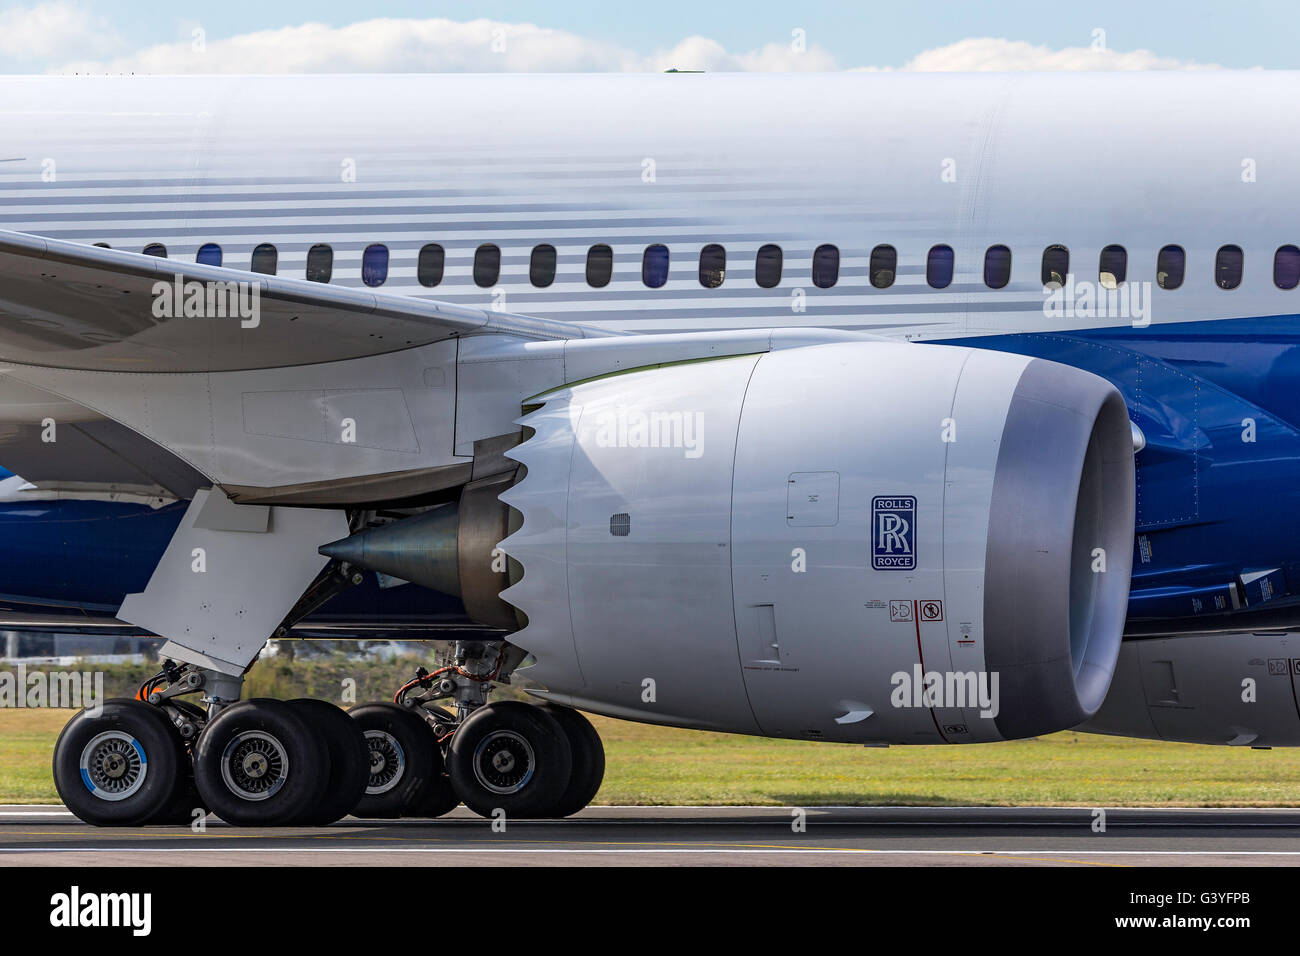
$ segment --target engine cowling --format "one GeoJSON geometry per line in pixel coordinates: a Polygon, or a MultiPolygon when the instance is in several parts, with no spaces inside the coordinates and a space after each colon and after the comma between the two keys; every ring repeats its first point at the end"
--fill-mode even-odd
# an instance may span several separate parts
{"type": "Polygon", "coordinates": [[[526,672],[563,703],[644,721],[772,736],[891,743],[971,742],[1028,736],[1074,726],[1092,716],[1103,701],[1119,650],[1131,568],[1134,498],[1132,435],[1124,401],[1110,384],[1094,375],[1039,359],[961,347],[867,342],[822,345],[624,372],[547,392],[521,421],[530,436],[509,454],[524,466],[521,479],[500,497],[522,515],[522,524],[500,544],[524,573],[501,597],[524,613],[528,624],[511,638],[537,659],[526,672]]]}

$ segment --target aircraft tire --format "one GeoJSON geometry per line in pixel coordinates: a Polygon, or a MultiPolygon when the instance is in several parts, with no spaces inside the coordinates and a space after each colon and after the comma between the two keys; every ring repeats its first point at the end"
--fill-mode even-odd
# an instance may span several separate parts
{"type": "Polygon", "coordinates": [[[452,785],[466,806],[482,816],[491,817],[498,809],[514,819],[552,816],[569,784],[574,763],[568,737],[556,718],[541,708],[518,701],[498,701],[479,708],[466,719],[452,737],[447,763],[452,785]]]}
{"type": "Polygon", "coordinates": [[[323,792],[296,825],[325,826],[333,823],[352,812],[364,795],[369,777],[369,750],[360,726],[338,707],[328,702],[310,698],[300,698],[288,702],[323,737],[329,753],[330,772],[323,792]]]}
{"type": "Polygon", "coordinates": [[[324,738],[292,705],[279,700],[255,699],[229,705],[207,724],[198,741],[195,759],[195,779],[200,794],[209,808],[227,823],[240,826],[286,826],[304,818],[327,785],[330,775],[329,751],[324,738]]]}
{"type": "Polygon", "coordinates": [[[109,699],[96,717],[84,710],[73,717],[63,729],[54,749],[53,774],[56,788],[65,806],[83,821],[96,826],[136,826],[148,823],[172,806],[184,781],[188,763],[181,737],[165,714],[153,705],[130,699],[109,699]]]}
{"type": "Polygon", "coordinates": [[[368,753],[368,774],[365,792],[352,812],[357,817],[387,819],[424,814],[421,809],[429,799],[443,771],[441,755],[431,730],[425,721],[414,713],[393,702],[374,702],[353,708],[348,714],[360,727],[366,740],[368,753]]]}
{"type": "Polygon", "coordinates": [[[194,810],[202,810],[204,816],[208,810],[194,783],[191,763],[187,754],[186,763],[183,769],[184,777],[177,795],[169,805],[147,821],[148,825],[166,825],[171,826],[190,825],[199,817],[194,810]]]}
{"type": "Polygon", "coordinates": [[[596,795],[602,783],[605,770],[605,756],[601,739],[589,720],[580,711],[546,702],[540,708],[555,718],[568,737],[573,757],[573,769],[569,784],[550,815],[558,817],[566,817],[586,807],[596,795]]]}
{"type": "Polygon", "coordinates": [[[447,774],[444,772],[440,774],[439,782],[432,788],[424,803],[414,810],[409,816],[432,818],[443,816],[460,805],[461,799],[454,789],[447,774]]]}

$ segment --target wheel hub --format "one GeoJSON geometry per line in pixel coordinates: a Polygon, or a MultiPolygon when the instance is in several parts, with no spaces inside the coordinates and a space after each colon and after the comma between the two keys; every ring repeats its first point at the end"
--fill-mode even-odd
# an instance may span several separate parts
{"type": "Polygon", "coordinates": [[[228,743],[222,755],[221,774],[227,788],[241,800],[262,801],[268,799],[280,790],[288,779],[289,761],[287,752],[279,740],[272,734],[258,730],[239,734],[228,743]]]}
{"type": "Polygon", "coordinates": [[[265,775],[269,768],[269,763],[263,754],[257,753],[250,753],[243,759],[243,768],[245,775],[254,780],[259,779],[265,775]]]}
{"type": "Polygon", "coordinates": [[[479,783],[491,792],[501,794],[513,794],[523,789],[533,777],[536,763],[535,753],[530,743],[521,735],[513,731],[501,730],[489,734],[476,746],[473,763],[474,773],[479,783]]]}
{"type": "Polygon", "coordinates": [[[400,744],[393,736],[382,730],[369,730],[364,733],[370,757],[370,775],[366,791],[370,795],[385,793],[394,788],[403,779],[406,762],[404,750],[400,744]]]}
{"type": "Polygon", "coordinates": [[[145,779],[148,767],[144,750],[134,737],[124,731],[114,730],[96,735],[83,748],[79,764],[82,780],[90,792],[99,799],[113,802],[125,799],[138,791],[145,779]]]}
{"type": "Polygon", "coordinates": [[[501,773],[507,773],[512,770],[516,762],[514,755],[507,750],[500,750],[492,757],[493,769],[501,773]]]}
{"type": "Polygon", "coordinates": [[[102,768],[107,777],[114,780],[120,779],[127,772],[128,766],[128,762],[125,757],[118,753],[111,753],[105,757],[102,763],[102,768]]]}

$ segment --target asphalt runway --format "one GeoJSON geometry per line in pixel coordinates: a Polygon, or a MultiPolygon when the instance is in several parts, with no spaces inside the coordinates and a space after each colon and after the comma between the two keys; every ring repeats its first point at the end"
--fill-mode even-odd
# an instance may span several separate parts
{"type": "Polygon", "coordinates": [[[365,821],[349,818],[327,828],[237,829],[209,816],[204,833],[181,827],[102,829],[84,825],[60,806],[0,806],[0,866],[223,865],[273,866],[458,865],[569,865],[1064,866],[1300,865],[1300,811],[1263,809],[1114,809],[1106,811],[1105,832],[1094,832],[1092,808],[874,808],[812,807],[803,809],[804,830],[796,832],[793,808],[719,807],[592,807],[567,820],[506,822],[504,833],[463,808],[436,820],[365,821]]]}

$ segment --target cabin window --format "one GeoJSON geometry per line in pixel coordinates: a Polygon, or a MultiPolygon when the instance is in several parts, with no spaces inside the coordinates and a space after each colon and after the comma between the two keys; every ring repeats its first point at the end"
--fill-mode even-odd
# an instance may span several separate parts
{"type": "Polygon", "coordinates": [[[549,244],[540,244],[534,247],[530,255],[529,270],[529,277],[531,285],[541,288],[549,287],[555,280],[557,268],[557,252],[554,246],[549,244]]]}
{"type": "Polygon", "coordinates": [[[488,243],[479,246],[475,252],[473,267],[473,279],[476,285],[482,288],[493,287],[499,279],[500,271],[501,253],[499,247],[494,244],[488,243]]]}
{"type": "Polygon", "coordinates": [[[1288,290],[1296,288],[1300,281],[1300,248],[1294,245],[1284,245],[1276,249],[1274,263],[1274,282],[1278,288],[1288,290]]]}
{"type": "Polygon", "coordinates": [[[278,263],[278,252],[274,245],[264,243],[255,247],[252,254],[250,270],[256,273],[272,275],[276,274],[278,263]]]}
{"type": "Polygon", "coordinates": [[[387,246],[382,244],[372,244],[363,250],[362,267],[362,280],[367,286],[376,287],[385,283],[387,277],[389,261],[389,251],[387,246]]]}
{"type": "Polygon", "coordinates": [[[927,281],[930,286],[937,289],[946,288],[952,282],[954,265],[954,254],[952,248],[946,245],[936,245],[930,249],[927,258],[927,281]]]}
{"type": "Polygon", "coordinates": [[[167,250],[164,244],[158,243],[150,243],[144,247],[143,254],[156,257],[167,257],[167,250]]]}
{"type": "Polygon", "coordinates": [[[1183,284],[1185,269],[1185,253],[1182,247],[1175,245],[1167,245],[1160,249],[1157,259],[1157,284],[1161,289],[1172,290],[1179,288],[1183,284]]]}
{"type": "Polygon", "coordinates": [[[1244,257],[1242,249],[1235,245],[1225,245],[1219,249],[1216,255],[1215,276],[1216,284],[1222,289],[1228,290],[1237,288],[1241,282],[1243,273],[1244,257]]]}
{"type": "Polygon", "coordinates": [[[820,245],[814,252],[812,263],[812,282],[819,288],[829,288],[834,286],[838,279],[840,257],[838,248],[833,245],[820,245]]]}
{"type": "Polygon", "coordinates": [[[1099,261],[1099,283],[1103,288],[1114,289],[1126,281],[1127,261],[1127,253],[1124,247],[1117,245],[1108,245],[1102,249],[1099,261]]]}
{"type": "Polygon", "coordinates": [[[872,251],[869,264],[870,280],[873,287],[880,289],[888,288],[894,283],[897,269],[897,254],[895,248],[889,245],[878,245],[872,251]]]}
{"type": "Polygon", "coordinates": [[[306,280],[324,283],[330,282],[332,276],[333,250],[328,244],[315,244],[308,251],[306,263],[306,280]]]}
{"type": "Polygon", "coordinates": [[[445,249],[439,244],[432,243],[422,246],[418,254],[417,263],[417,280],[423,287],[434,287],[440,284],[444,276],[445,262],[445,249]]]}
{"type": "Polygon", "coordinates": [[[723,246],[716,244],[708,244],[701,250],[699,262],[699,280],[701,285],[707,288],[716,288],[721,286],[725,278],[726,254],[723,246]]]}
{"type": "Polygon", "coordinates": [[[1043,286],[1047,288],[1059,288],[1063,287],[1069,272],[1069,251],[1064,245],[1049,245],[1043,252],[1041,267],[1041,277],[1043,286]]]}
{"type": "Polygon", "coordinates": [[[662,244],[655,244],[647,247],[643,252],[642,273],[643,284],[651,288],[659,288],[665,285],[668,279],[670,258],[667,246],[662,244]]]}
{"type": "Polygon", "coordinates": [[[223,259],[222,249],[220,245],[213,243],[206,243],[199,247],[196,254],[196,262],[200,264],[215,266],[221,266],[223,259]]]}
{"type": "Polygon", "coordinates": [[[755,265],[755,277],[757,285],[763,288],[772,288],[778,285],[781,280],[783,263],[783,253],[781,247],[775,244],[765,244],[757,251],[755,265]]]}
{"type": "Polygon", "coordinates": [[[610,245],[598,244],[591,247],[588,252],[586,266],[586,280],[590,286],[600,288],[608,285],[612,278],[613,262],[613,254],[610,245]]]}
{"type": "Polygon", "coordinates": [[[989,288],[996,289],[1004,288],[1009,282],[1011,267],[1011,251],[1006,245],[994,245],[987,248],[984,263],[984,282],[989,288]]]}

